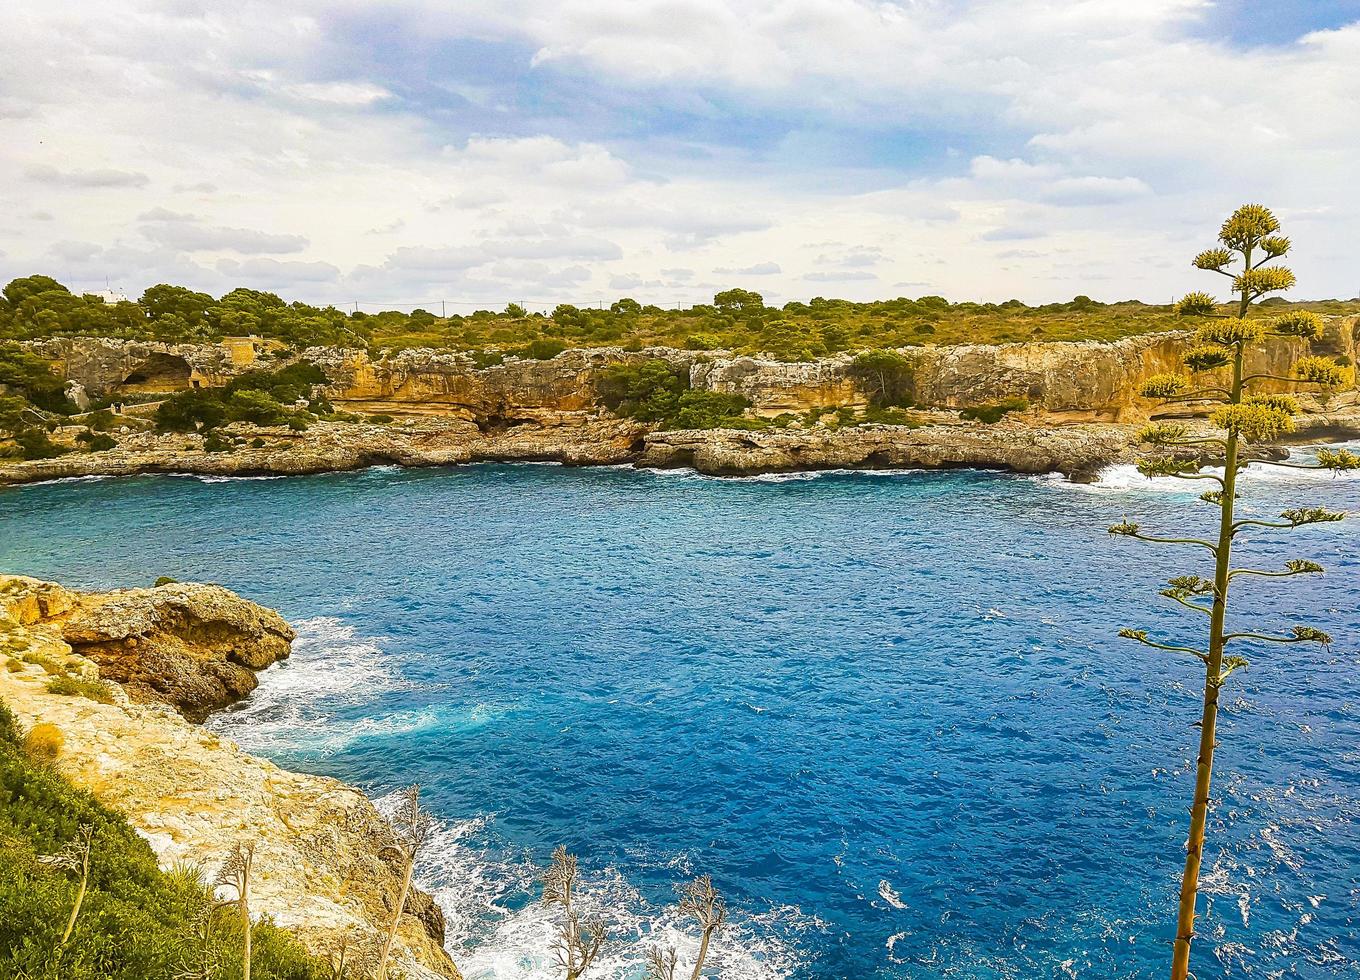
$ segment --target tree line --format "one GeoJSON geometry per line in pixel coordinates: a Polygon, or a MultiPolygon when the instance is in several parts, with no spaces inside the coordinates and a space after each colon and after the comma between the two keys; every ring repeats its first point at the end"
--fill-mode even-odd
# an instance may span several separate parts
{"type": "MultiPolygon", "coordinates": [[[[1106,340],[1178,326],[1173,307],[1131,301],[1107,304],[1080,295],[1067,302],[1030,306],[1014,299],[999,303],[952,302],[937,295],[858,302],[823,297],[771,306],[759,292],[738,288],[722,290],[711,301],[680,309],[664,308],[625,297],[599,308],[561,303],[546,315],[512,304],[503,309],[441,316],[423,309],[366,313],[288,301],[270,292],[239,287],[217,297],[179,285],[156,284],[135,299],[108,303],[101,295],[77,293],[48,275],[33,275],[14,279],[0,291],[0,340],[34,340],[77,335],[172,342],[208,342],[231,336],[253,335],[276,340],[292,348],[339,345],[377,351],[422,347],[535,355],[572,346],[668,346],[697,350],[724,349],[794,361],[867,348],[896,348],[924,344],[989,343],[1034,340],[1106,340]]],[[[1360,304],[1329,301],[1308,306],[1330,312],[1360,311],[1360,304]]]]}

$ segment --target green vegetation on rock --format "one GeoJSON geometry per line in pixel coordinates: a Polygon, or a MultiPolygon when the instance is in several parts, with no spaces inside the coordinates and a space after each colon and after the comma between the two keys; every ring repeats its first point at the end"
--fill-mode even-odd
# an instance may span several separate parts
{"type": "Polygon", "coordinates": [[[222,388],[186,390],[170,396],[156,410],[156,429],[162,432],[208,432],[229,422],[247,422],[264,426],[287,425],[303,429],[318,416],[328,415],[334,410],[327,399],[314,393],[314,387],[327,383],[326,377],[313,363],[301,361],[276,371],[252,371],[235,378],[222,388]],[[306,401],[305,410],[296,406],[306,401]]]}
{"type": "MultiPolygon", "coordinates": [[[[121,816],[66,781],[46,757],[60,748],[36,752],[7,708],[0,703],[0,976],[48,980],[172,980],[187,976],[241,977],[241,925],[235,916],[219,907],[196,869],[185,867],[162,873],[149,846],[121,816]]],[[[331,975],[325,966],[310,955],[289,935],[266,919],[253,926],[252,974],[255,980],[321,980],[331,975]]]]}
{"type": "Polygon", "coordinates": [[[913,372],[909,360],[898,352],[875,347],[857,354],[851,362],[850,373],[867,395],[871,405],[878,408],[893,407],[910,407],[915,397],[913,372]]]}
{"type": "Polygon", "coordinates": [[[1021,398],[1013,398],[999,402],[965,408],[960,411],[960,417],[965,420],[976,421],[986,424],[994,424],[998,422],[1005,416],[1013,412],[1025,412],[1029,407],[1028,400],[1021,398]]]}
{"type": "Polygon", "coordinates": [[[748,428],[769,425],[763,420],[745,418],[742,413],[750,404],[749,400],[738,394],[690,389],[688,375],[660,360],[612,365],[601,370],[596,376],[596,387],[602,401],[615,414],[645,422],[660,423],[664,429],[748,428]]]}

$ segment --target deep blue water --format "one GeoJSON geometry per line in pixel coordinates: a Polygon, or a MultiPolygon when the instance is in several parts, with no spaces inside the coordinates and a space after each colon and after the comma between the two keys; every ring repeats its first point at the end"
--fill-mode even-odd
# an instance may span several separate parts
{"type": "MultiPolygon", "coordinates": [[[[450,946],[470,979],[544,977],[550,918],[534,903],[536,869],[560,841],[581,855],[589,900],[609,914],[616,937],[598,977],[637,977],[647,943],[678,938],[673,886],[708,871],[735,909],[714,961],[722,978],[1157,977],[1164,975],[1193,778],[1199,666],[1113,638],[1119,625],[1200,631],[1201,623],[1154,596],[1164,576],[1206,570],[1196,553],[1110,539],[1104,528],[1123,517],[1172,528],[1212,516],[1191,494],[1156,490],[1117,474],[1099,488],[984,473],[827,474],[801,479],[727,481],[625,470],[482,466],[232,482],[162,477],[52,484],[0,492],[0,567],[90,587],[148,583],[158,575],[219,582],[281,610],[301,629],[293,660],[268,672],[256,697],[212,723],[248,747],[294,767],[356,781],[377,797],[417,780],[445,826],[421,873],[450,913],[450,946]]],[[[1261,625],[1327,624],[1337,641],[1330,649],[1282,647],[1259,653],[1226,695],[1196,974],[1209,977],[1354,977],[1360,969],[1360,626],[1357,528],[1343,525],[1253,536],[1243,556],[1269,567],[1298,554],[1328,565],[1324,579],[1244,582],[1235,608],[1261,625]]],[[[1300,502],[1360,510],[1360,480],[1286,476],[1248,482],[1246,505],[1265,515],[1300,502]]]]}

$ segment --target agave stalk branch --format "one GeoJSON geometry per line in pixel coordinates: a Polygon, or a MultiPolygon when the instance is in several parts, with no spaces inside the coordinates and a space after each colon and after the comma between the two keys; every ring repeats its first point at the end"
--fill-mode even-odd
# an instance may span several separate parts
{"type": "Polygon", "coordinates": [[[1208,607],[1191,601],[1168,591],[1162,591],[1161,595],[1172,600],[1189,609],[1206,616],[1211,615],[1212,610],[1208,607]]]}
{"type": "Polygon", "coordinates": [[[1187,538],[1170,538],[1148,535],[1138,532],[1132,532],[1124,536],[1147,542],[1163,544],[1182,544],[1198,546],[1217,554],[1218,548],[1209,542],[1201,539],[1187,538]]]}

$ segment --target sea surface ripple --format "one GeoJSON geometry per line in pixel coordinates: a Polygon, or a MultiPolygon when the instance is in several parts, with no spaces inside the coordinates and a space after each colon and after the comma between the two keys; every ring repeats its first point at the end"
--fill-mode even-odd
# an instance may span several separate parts
{"type": "MultiPolygon", "coordinates": [[[[1203,623],[1155,596],[1166,576],[1208,571],[1195,552],[1112,539],[1104,528],[1125,517],[1155,528],[1207,527],[1213,512],[1188,491],[1152,485],[1122,468],[1093,486],[980,472],[840,473],[736,481],[619,469],[480,466],[439,470],[392,470],[259,481],[141,478],[48,484],[0,492],[0,568],[93,588],[146,584],[159,575],[221,583],[280,610],[300,629],[293,659],[267,672],[258,693],[210,725],[279,763],[356,782],[377,799],[418,780],[442,824],[419,874],[449,913],[449,946],[469,980],[549,978],[552,917],[536,903],[538,869],[559,842],[581,855],[586,901],[610,920],[613,939],[596,977],[637,980],[648,945],[677,943],[684,958],[695,938],[673,909],[676,884],[707,871],[733,905],[732,925],[717,941],[714,974],[730,980],[915,978],[1158,977],[1164,973],[1192,787],[1200,679],[1195,664],[1115,639],[1124,624],[1194,640],[1203,623]]],[[[1233,602],[1240,621],[1275,630],[1299,622],[1326,626],[1332,647],[1256,649],[1225,695],[1196,976],[1320,978],[1360,976],[1360,564],[1355,523],[1244,535],[1242,561],[1271,568],[1296,555],[1324,563],[1326,578],[1244,581],[1233,602]]],[[[1259,516],[1310,504],[1360,511],[1360,480],[1276,471],[1248,478],[1243,505],[1259,516]]]]}

